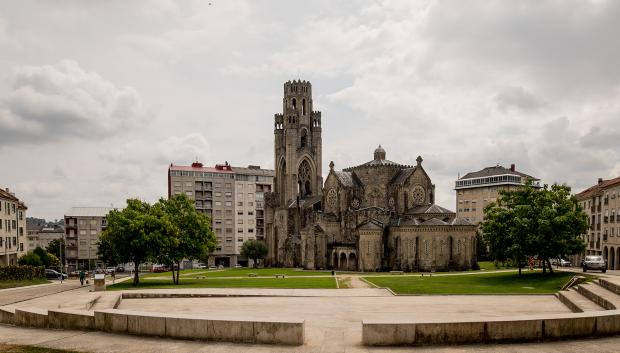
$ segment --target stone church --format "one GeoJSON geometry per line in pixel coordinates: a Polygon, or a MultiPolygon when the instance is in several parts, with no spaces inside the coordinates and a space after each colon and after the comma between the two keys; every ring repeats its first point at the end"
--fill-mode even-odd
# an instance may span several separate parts
{"type": "Polygon", "coordinates": [[[284,84],[283,113],[275,115],[274,130],[275,171],[274,191],[265,195],[266,210],[265,215],[266,242],[268,249],[266,264],[271,266],[302,267],[308,269],[328,269],[370,271],[402,270],[407,271],[445,271],[453,269],[469,269],[476,264],[476,227],[465,220],[456,218],[455,213],[435,204],[435,186],[422,165],[423,159],[418,156],[414,166],[400,164],[386,159],[386,152],[380,145],[374,152],[372,160],[362,164],[337,171],[332,161],[325,182],[322,176],[322,135],[321,113],[313,110],[311,83],[306,81],[289,81],[284,84]]]}

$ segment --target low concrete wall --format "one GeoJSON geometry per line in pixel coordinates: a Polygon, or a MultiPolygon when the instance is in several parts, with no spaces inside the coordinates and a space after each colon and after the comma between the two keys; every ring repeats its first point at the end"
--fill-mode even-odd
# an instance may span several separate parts
{"type": "Polygon", "coordinates": [[[7,324],[14,324],[14,309],[10,308],[0,308],[0,323],[7,324]]]}
{"type": "Polygon", "coordinates": [[[620,311],[607,311],[573,314],[563,314],[549,315],[545,317],[530,317],[496,318],[485,321],[419,322],[395,322],[364,320],[362,324],[362,339],[364,345],[416,345],[439,344],[484,343],[503,341],[519,341],[553,339],[620,334],[620,311]]]}
{"type": "Polygon", "coordinates": [[[50,328],[67,329],[90,330],[95,329],[95,320],[94,313],[91,311],[63,310],[48,310],[48,324],[50,328]]]}
{"type": "Polygon", "coordinates": [[[14,324],[18,326],[45,328],[48,326],[48,313],[46,309],[32,308],[25,309],[23,308],[16,308],[14,316],[14,324]]]}
{"type": "Polygon", "coordinates": [[[108,309],[110,310],[95,311],[94,316],[95,325],[99,330],[110,332],[189,339],[194,339],[243,343],[255,343],[299,345],[304,344],[304,328],[305,324],[303,320],[296,320],[284,322],[276,321],[221,320],[207,319],[203,317],[190,315],[168,314],[108,309]]]}

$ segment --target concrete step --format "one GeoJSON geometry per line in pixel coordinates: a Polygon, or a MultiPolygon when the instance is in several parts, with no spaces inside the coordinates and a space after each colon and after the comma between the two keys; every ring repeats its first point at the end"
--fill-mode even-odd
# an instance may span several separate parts
{"type": "Polygon", "coordinates": [[[610,291],[596,283],[587,283],[577,286],[577,291],[581,294],[597,304],[602,307],[608,310],[615,310],[620,307],[620,295],[614,293],[610,291]]]}
{"type": "Polygon", "coordinates": [[[615,279],[609,279],[599,278],[598,281],[599,285],[607,289],[608,290],[620,295],[620,280],[613,278],[615,279]]]}
{"type": "Polygon", "coordinates": [[[605,309],[573,289],[558,292],[558,299],[574,312],[604,311],[605,309]]]}

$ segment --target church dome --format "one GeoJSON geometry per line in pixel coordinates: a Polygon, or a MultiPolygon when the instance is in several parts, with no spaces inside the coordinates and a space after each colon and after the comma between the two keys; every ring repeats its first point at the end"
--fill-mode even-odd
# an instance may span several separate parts
{"type": "Polygon", "coordinates": [[[375,149],[374,154],[374,160],[385,160],[386,156],[386,151],[379,145],[377,149],[375,149]]]}

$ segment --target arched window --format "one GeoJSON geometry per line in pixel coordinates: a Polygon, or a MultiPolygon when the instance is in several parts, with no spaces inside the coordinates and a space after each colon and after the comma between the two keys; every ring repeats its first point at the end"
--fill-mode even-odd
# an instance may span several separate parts
{"type": "Polygon", "coordinates": [[[302,129],[301,137],[300,142],[300,148],[303,148],[307,146],[307,131],[306,129],[302,129]]]}
{"type": "Polygon", "coordinates": [[[293,98],[292,103],[293,110],[296,110],[296,100],[297,99],[293,98]]]}
{"type": "Polygon", "coordinates": [[[310,165],[306,159],[299,165],[298,176],[298,183],[300,188],[299,193],[300,197],[305,197],[312,194],[311,184],[311,180],[312,174],[310,165]]]}
{"type": "Polygon", "coordinates": [[[302,115],[304,115],[305,117],[306,111],[305,113],[306,109],[306,103],[305,99],[302,99],[302,115]]]}

